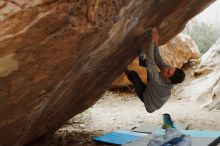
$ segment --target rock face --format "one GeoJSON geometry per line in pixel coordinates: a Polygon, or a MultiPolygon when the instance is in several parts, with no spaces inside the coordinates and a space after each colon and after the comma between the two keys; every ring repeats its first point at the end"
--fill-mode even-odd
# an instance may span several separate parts
{"type": "Polygon", "coordinates": [[[201,107],[205,107],[209,109],[209,110],[216,109],[220,109],[220,37],[217,42],[203,55],[201,59],[201,63],[197,71],[196,70],[196,74],[201,75],[203,76],[193,81],[190,84],[181,94],[183,95],[181,96],[191,97],[191,100],[197,102],[201,107]]]}
{"type": "Polygon", "coordinates": [[[189,36],[181,33],[164,45],[160,47],[160,52],[163,59],[165,61],[172,66],[179,67],[180,69],[183,65],[185,63],[189,60],[191,59],[195,59],[200,57],[200,53],[196,44],[189,36]]]}
{"type": "MultiPolygon", "coordinates": [[[[160,53],[164,61],[169,65],[181,68],[185,62],[186,62],[191,59],[195,59],[200,57],[200,53],[197,46],[194,41],[190,38],[190,36],[183,34],[179,34],[174,38],[164,45],[160,46],[160,53]]],[[[145,83],[147,78],[146,74],[146,69],[142,67],[139,66],[138,62],[138,58],[136,58],[129,66],[130,69],[137,71],[137,72],[140,76],[145,83]]],[[[111,87],[112,88],[119,88],[127,86],[132,85],[130,81],[129,82],[125,74],[124,73],[116,79],[113,83],[111,87]]]]}
{"type": "Polygon", "coordinates": [[[183,29],[186,22],[213,2],[212,0],[196,0],[192,1],[184,0],[179,1],[173,0],[166,1],[162,0],[158,1],[150,0],[54,0],[2,0],[0,3],[0,104],[0,145],[12,146],[17,145],[22,145],[42,136],[52,133],[60,127],[64,122],[93,105],[117,77],[122,73],[124,69],[135,57],[137,45],[144,47],[149,43],[143,40],[143,32],[153,26],[158,26],[161,37],[160,44],[163,44],[173,37],[183,29]]]}

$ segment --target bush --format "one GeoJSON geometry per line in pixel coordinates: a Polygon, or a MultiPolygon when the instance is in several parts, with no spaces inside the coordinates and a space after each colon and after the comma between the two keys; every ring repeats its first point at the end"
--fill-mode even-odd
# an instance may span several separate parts
{"type": "Polygon", "coordinates": [[[191,20],[186,26],[186,27],[183,31],[183,33],[190,35],[193,40],[195,41],[198,46],[199,49],[202,54],[206,52],[217,40],[220,36],[220,25],[214,24],[210,24],[202,22],[199,22],[195,20],[191,20]]]}

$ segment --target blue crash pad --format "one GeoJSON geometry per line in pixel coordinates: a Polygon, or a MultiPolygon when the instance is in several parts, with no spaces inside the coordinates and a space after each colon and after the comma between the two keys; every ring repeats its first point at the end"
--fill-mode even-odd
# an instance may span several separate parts
{"type": "Polygon", "coordinates": [[[127,144],[127,143],[135,141],[141,139],[143,137],[149,135],[144,133],[139,133],[127,131],[121,130],[116,130],[118,131],[114,131],[110,133],[106,134],[102,136],[97,137],[92,140],[97,141],[110,144],[119,145],[127,144]]]}
{"type": "MultiPolygon", "coordinates": [[[[92,140],[96,141],[110,144],[128,146],[144,146],[148,141],[150,137],[150,134],[145,133],[141,133],[133,132],[122,130],[118,130],[95,138],[92,140]]],[[[214,141],[214,140],[220,136],[220,131],[207,131],[189,130],[180,130],[182,134],[189,135],[191,136],[192,142],[195,146],[204,146],[209,144],[214,141]]],[[[163,129],[159,129],[152,133],[155,134],[159,134],[163,135],[165,134],[165,130],[163,129]]]]}

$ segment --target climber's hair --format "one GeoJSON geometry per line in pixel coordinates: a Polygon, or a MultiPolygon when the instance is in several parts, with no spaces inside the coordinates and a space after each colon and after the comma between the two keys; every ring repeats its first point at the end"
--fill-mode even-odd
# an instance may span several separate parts
{"type": "Polygon", "coordinates": [[[176,68],[175,72],[174,73],[169,79],[170,80],[172,84],[177,84],[183,82],[183,81],[185,78],[185,74],[183,70],[179,68],[176,68]]]}

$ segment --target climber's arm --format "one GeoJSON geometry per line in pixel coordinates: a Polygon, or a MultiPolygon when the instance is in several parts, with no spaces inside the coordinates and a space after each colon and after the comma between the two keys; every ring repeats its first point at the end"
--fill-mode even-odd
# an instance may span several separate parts
{"type": "Polygon", "coordinates": [[[158,41],[158,37],[159,39],[158,33],[156,28],[153,28],[151,32],[151,41],[149,47],[145,49],[146,55],[146,65],[149,70],[156,70],[157,66],[156,65],[154,55],[156,45],[157,47],[158,41]]]}
{"type": "Polygon", "coordinates": [[[154,51],[154,60],[158,68],[159,67],[161,69],[165,69],[171,67],[165,63],[162,58],[160,54],[158,46],[159,46],[158,40],[159,42],[159,36],[158,32],[156,28],[153,28],[152,31],[152,44],[153,42],[155,46],[154,51]]]}
{"type": "Polygon", "coordinates": [[[155,55],[154,55],[156,47],[158,46],[158,42],[159,36],[156,28],[153,28],[152,31],[152,36],[150,46],[145,50],[146,52],[146,64],[149,76],[149,80],[155,76],[159,75],[158,70],[157,63],[156,65],[155,59],[155,55]]]}
{"type": "MultiPolygon", "coordinates": [[[[146,54],[149,54],[150,51],[149,50],[155,49],[152,47],[154,47],[152,43],[153,43],[152,36],[152,29],[148,29],[150,30],[146,30],[146,31],[142,37],[143,38],[144,38],[146,42],[146,38],[150,36],[151,38],[150,46],[146,47],[146,45],[143,50],[138,50],[137,53],[138,53],[139,65],[143,67],[147,67],[147,62],[146,64],[147,59],[146,58],[146,54]]],[[[153,57],[152,55],[151,59],[153,57]]]]}
{"type": "Polygon", "coordinates": [[[157,66],[161,69],[165,69],[171,67],[165,63],[162,58],[160,54],[159,49],[157,46],[154,50],[154,58],[157,66]]]}

